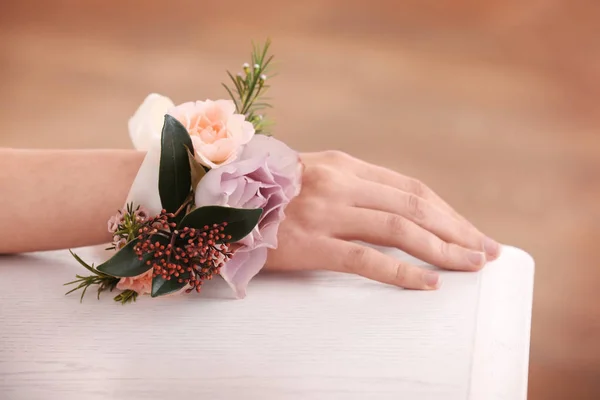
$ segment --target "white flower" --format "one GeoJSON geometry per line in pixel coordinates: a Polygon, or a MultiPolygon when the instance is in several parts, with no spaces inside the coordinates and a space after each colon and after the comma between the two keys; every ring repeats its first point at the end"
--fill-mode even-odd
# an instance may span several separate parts
{"type": "Polygon", "coordinates": [[[151,93],[146,98],[129,121],[129,134],[134,147],[138,150],[143,151],[148,151],[152,147],[157,145],[160,146],[162,128],[164,123],[164,116],[170,108],[174,107],[174,103],[167,97],[155,93],[151,93]]]}
{"type": "Polygon", "coordinates": [[[167,111],[175,105],[169,98],[158,94],[154,93],[148,95],[128,122],[129,134],[135,149],[148,152],[130,190],[126,203],[131,203],[145,207],[150,215],[156,215],[160,213],[162,207],[158,189],[158,184],[162,128],[164,124],[164,117],[167,111]]]}
{"type": "Polygon", "coordinates": [[[127,198],[126,205],[131,203],[144,207],[151,216],[157,215],[162,211],[162,206],[158,186],[160,158],[160,139],[156,142],[151,142],[150,146],[134,181],[127,198]]]}

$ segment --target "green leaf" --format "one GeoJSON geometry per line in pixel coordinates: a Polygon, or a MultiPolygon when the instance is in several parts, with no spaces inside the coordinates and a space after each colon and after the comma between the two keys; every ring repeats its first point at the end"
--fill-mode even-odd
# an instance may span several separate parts
{"type": "MultiPolygon", "coordinates": [[[[143,260],[139,260],[134,251],[134,247],[138,241],[137,239],[129,243],[103,264],[99,265],[96,269],[101,272],[116,277],[132,277],[140,275],[151,269],[151,265],[147,265],[145,262],[152,258],[152,254],[146,254],[143,260]]],[[[164,244],[168,243],[167,239],[163,237],[155,236],[156,240],[164,244]]]]}
{"type": "Polygon", "coordinates": [[[187,284],[184,283],[179,283],[175,277],[171,278],[171,280],[164,280],[161,276],[153,277],[152,286],[151,297],[158,297],[162,296],[179,291],[187,284]]]}
{"type": "Polygon", "coordinates": [[[201,229],[206,225],[210,226],[216,224],[227,222],[227,226],[223,232],[226,235],[230,235],[233,237],[225,242],[236,242],[242,239],[250,233],[257,224],[262,213],[263,209],[240,209],[228,207],[214,206],[207,206],[198,208],[186,215],[180,223],[180,227],[188,227],[197,229],[201,229]]]}
{"type": "MultiPolygon", "coordinates": [[[[264,62],[262,68],[263,71],[267,70],[268,67],[272,60],[273,60],[274,56],[272,55],[265,61],[264,62]]],[[[270,76],[271,78],[277,75],[275,74],[270,74],[270,76]]]]}
{"type": "Polygon", "coordinates": [[[271,104],[262,102],[263,103],[253,103],[253,107],[251,107],[255,110],[257,110],[265,108],[273,108],[273,106],[271,104]]]}
{"type": "Polygon", "coordinates": [[[185,201],[190,193],[191,187],[191,175],[188,157],[188,149],[193,149],[193,145],[190,137],[185,127],[175,118],[166,114],[162,132],[162,143],[159,173],[159,191],[162,207],[168,212],[175,213],[185,201]]]}
{"type": "Polygon", "coordinates": [[[195,160],[193,153],[188,150],[188,158],[190,167],[191,175],[191,184],[192,190],[196,190],[195,189],[200,181],[204,176],[207,172],[202,164],[195,160]]]}
{"type": "Polygon", "coordinates": [[[128,290],[130,289],[124,291],[118,295],[114,297],[113,301],[119,302],[123,305],[127,304],[128,303],[135,302],[138,296],[138,293],[132,290],[128,290]]]}
{"type": "Polygon", "coordinates": [[[77,262],[89,271],[96,275],[98,275],[102,276],[104,274],[99,274],[97,270],[95,269],[93,265],[91,265],[91,266],[84,261],[75,253],[71,250],[69,249],[70,254],[75,258],[77,262]]]}
{"type": "Polygon", "coordinates": [[[240,85],[240,84],[234,76],[229,71],[225,71],[233,82],[235,86],[239,96],[241,97],[243,93],[243,89],[240,85]]]}
{"type": "Polygon", "coordinates": [[[226,84],[222,83],[222,85],[228,93],[234,103],[236,110],[236,112],[239,112],[239,106],[238,106],[236,97],[233,94],[231,90],[226,84]]]}

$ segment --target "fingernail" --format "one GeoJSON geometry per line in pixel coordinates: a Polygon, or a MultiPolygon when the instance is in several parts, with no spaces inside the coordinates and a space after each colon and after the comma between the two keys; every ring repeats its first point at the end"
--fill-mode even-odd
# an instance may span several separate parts
{"type": "Polygon", "coordinates": [[[488,237],[486,237],[484,241],[484,250],[489,259],[493,259],[497,257],[499,255],[500,251],[500,245],[495,241],[488,237]]]}
{"type": "Polygon", "coordinates": [[[441,282],[439,274],[434,272],[426,272],[424,278],[426,285],[432,288],[437,288],[439,287],[441,282]]]}
{"type": "Polygon", "coordinates": [[[486,259],[483,253],[477,252],[469,252],[468,257],[469,262],[475,266],[480,267],[478,266],[482,266],[485,263],[486,259]]]}

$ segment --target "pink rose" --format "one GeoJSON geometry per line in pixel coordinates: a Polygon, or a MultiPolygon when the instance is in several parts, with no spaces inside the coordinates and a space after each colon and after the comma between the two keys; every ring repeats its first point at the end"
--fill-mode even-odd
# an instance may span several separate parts
{"type": "Polygon", "coordinates": [[[153,270],[151,269],[143,274],[133,277],[127,277],[121,278],[119,282],[117,283],[116,288],[120,290],[132,290],[138,293],[138,295],[142,295],[151,293],[152,285],[152,278],[153,270]]]}
{"type": "Polygon", "coordinates": [[[297,153],[278,140],[257,134],[244,149],[237,161],[209,171],[202,179],[196,188],[195,201],[197,206],[216,205],[250,209],[263,208],[263,213],[256,228],[246,237],[237,243],[242,246],[234,253],[233,258],[222,267],[221,274],[239,298],[244,298],[246,291],[246,287],[251,278],[256,275],[265,264],[267,256],[267,248],[277,248],[277,233],[279,225],[284,218],[284,207],[299,193],[302,167],[297,153]]]}
{"type": "Polygon", "coordinates": [[[207,100],[205,101],[187,102],[170,109],[168,113],[184,125],[191,137],[197,161],[208,167],[213,168],[230,163],[235,160],[242,146],[249,142],[254,134],[253,124],[245,120],[245,115],[235,114],[235,106],[232,100],[219,100],[215,101],[207,100]]]}

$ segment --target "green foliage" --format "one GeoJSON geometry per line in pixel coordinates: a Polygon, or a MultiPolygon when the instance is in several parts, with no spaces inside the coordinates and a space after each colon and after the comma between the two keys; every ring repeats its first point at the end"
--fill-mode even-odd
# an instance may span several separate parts
{"type": "Polygon", "coordinates": [[[186,227],[200,229],[207,225],[211,228],[213,224],[228,223],[223,232],[226,235],[231,235],[232,239],[223,242],[235,242],[241,240],[251,232],[257,224],[262,213],[263,209],[238,209],[229,207],[213,206],[207,206],[198,208],[186,215],[180,223],[180,227],[186,227]]]}
{"type": "Polygon", "coordinates": [[[118,295],[114,297],[113,301],[119,302],[124,305],[128,303],[135,302],[138,296],[138,293],[132,290],[129,290],[129,289],[124,291],[118,295]]]}
{"type": "Polygon", "coordinates": [[[224,83],[222,84],[234,102],[238,113],[245,115],[246,119],[253,124],[257,134],[264,134],[268,135],[268,127],[272,124],[263,116],[263,110],[272,107],[264,96],[270,87],[266,82],[275,75],[269,75],[270,71],[270,65],[274,57],[268,53],[271,42],[268,39],[262,47],[253,43],[253,49],[251,53],[251,64],[244,64],[243,68],[243,72],[235,76],[230,72],[226,71],[233,85],[232,88],[224,83]]]}
{"type": "MultiPolygon", "coordinates": [[[[162,207],[169,213],[173,213],[177,212],[187,199],[190,194],[191,188],[191,176],[190,165],[188,155],[189,149],[193,149],[193,145],[189,134],[184,126],[175,118],[166,114],[162,132],[162,140],[160,164],[159,169],[159,180],[158,184],[162,207]]],[[[183,214],[179,214],[176,218],[180,219],[183,214]]]]}
{"type": "Polygon", "coordinates": [[[77,284],[77,286],[64,294],[66,295],[83,288],[81,295],[80,302],[81,302],[88,288],[93,285],[98,285],[97,295],[98,299],[103,291],[113,291],[120,279],[103,273],[99,271],[92,265],[91,266],[86,263],[76,254],[70,251],[71,255],[85,268],[93,274],[89,276],[76,275],[76,280],[64,284],[64,286],[77,284]]]}
{"type": "MultiPolygon", "coordinates": [[[[151,269],[151,265],[147,264],[146,262],[151,259],[153,254],[151,253],[146,254],[142,260],[139,259],[134,250],[135,245],[139,242],[137,239],[129,243],[104,263],[95,268],[101,273],[115,277],[132,277],[140,275],[151,269]]],[[[163,244],[167,244],[169,239],[156,235],[153,239],[163,244]]]]}
{"type": "MultiPolygon", "coordinates": [[[[173,293],[179,291],[187,284],[183,283],[179,283],[176,279],[165,280],[160,275],[153,278],[152,282],[152,286],[151,297],[158,297],[173,293]]],[[[184,279],[186,275],[182,275],[181,278],[184,279]]]]}

